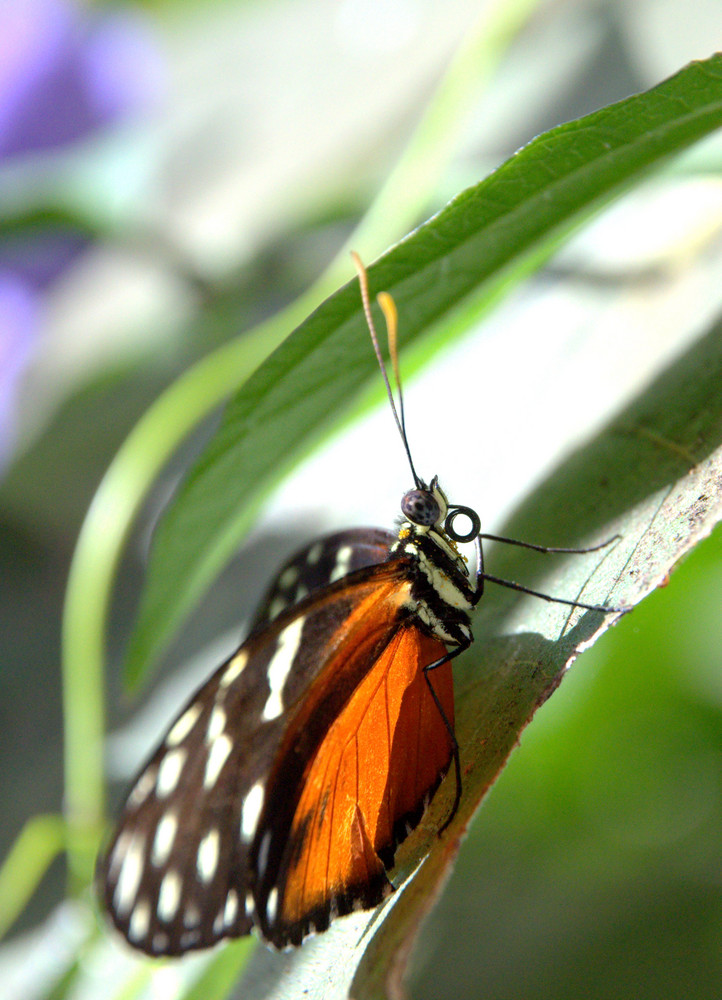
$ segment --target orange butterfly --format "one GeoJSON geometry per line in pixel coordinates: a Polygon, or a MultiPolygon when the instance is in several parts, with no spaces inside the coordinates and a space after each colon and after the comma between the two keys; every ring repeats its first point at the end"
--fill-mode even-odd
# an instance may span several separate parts
{"type": "MultiPolygon", "coordinates": [[[[481,598],[485,580],[536,593],[485,573],[481,539],[512,540],[481,533],[479,517],[471,508],[450,504],[435,477],[428,485],[416,474],[407,443],[401,393],[397,410],[371,319],[366,273],[356,257],[368,325],[415,484],[400,502],[403,520],[397,536],[374,528],[341,532],[306,546],[281,569],[258,614],[250,636],[190,699],[131,788],[114,836],[98,864],[100,892],[111,919],[131,945],[153,955],[175,955],[257,930],[274,946],[299,945],[307,934],[325,929],[336,916],[375,906],[394,890],[388,876],[397,846],[416,825],[453,761],[456,795],[443,830],[457,811],[461,790],[459,750],[454,733],[452,659],[473,642],[469,614],[481,598]],[[473,579],[456,544],[474,541],[478,561],[473,579]],[[459,515],[470,523],[465,534],[454,527],[459,515]]],[[[394,370],[399,387],[395,306],[388,295],[379,297],[386,318],[394,370]]],[[[594,610],[613,610],[571,601],[560,602],[594,610]]]]}

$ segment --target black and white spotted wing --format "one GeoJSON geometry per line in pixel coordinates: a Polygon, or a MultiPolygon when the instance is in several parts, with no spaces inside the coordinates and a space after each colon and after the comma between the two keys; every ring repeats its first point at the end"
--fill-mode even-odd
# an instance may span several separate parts
{"type": "MultiPolygon", "coordinates": [[[[173,955],[214,944],[222,938],[245,935],[257,921],[256,875],[248,866],[267,794],[266,782],[295,707],[307,700],[315,679],[323,672],[328,650],[334,650],[334,634],[341,632],[350,613],[377,585],[376,556],[388,557],[388,533],[376,530],[370,539],[366,532],[345,532],[308,547],[283,568],[259,615],[259,623],[249,638],[190,699],[136,780],[124,806],[116,832],[98,866],[99,891],[114,924],[133,946],[152,955],[173,955]],[[289,564],[297,570],[294,581],[315,593],[269,621],[268,611],[279,589],[287,589],[289,564]],[[323,576],[351,567],[361,559],[367,566],[331,584],[320,597],[323,576]],[[310,579],[305,583],[303,566],[311,566],[310,579]]],[[[404,559],[394,559],[381,576],[404,577],[404,559]]],[[[328,722],[321,706],[319,727],[328,722]]],[[[316,742],[324,738],[321,727],[316,742]]],[[[282,840],[285,831],[274,831],[282,840]]]]}
{"type": "Polygon", "coordinates": [[[255,631],[263,627],[288,608],[296,604],[312,593],[344,577],[355,570],[386,561],[391,546],[396,540],[396,536],[383,529],[370,527],[349,529],[328,535],[303,548],[295,554],[281,567],[259,605],[250,630],[255,631]]]}

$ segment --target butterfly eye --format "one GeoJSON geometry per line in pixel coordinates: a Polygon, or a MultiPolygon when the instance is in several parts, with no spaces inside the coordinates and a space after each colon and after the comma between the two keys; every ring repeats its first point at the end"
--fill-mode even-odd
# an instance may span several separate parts
{"type": "Polygon", "coordinates": [[[416,489],[405,493],[401,503],[401,509],[404,516],[410,521],[421,526],[432,526],[439,518],[441,511],[438,503],[432,494],[425,490],[416,489]]]}
{"type": "Polygon", "coordinates": [[[470,508],[456,505],[449,513],[444,524],[444,530],[454,541],[463,543],[471,541],[479,534],[481,526],[480,518],[476,512],[470,508]],[[454,526],[454,520],[460,515],[468,518],[471,526],[469,531],[465,533],[460,533],[454,526]]]}

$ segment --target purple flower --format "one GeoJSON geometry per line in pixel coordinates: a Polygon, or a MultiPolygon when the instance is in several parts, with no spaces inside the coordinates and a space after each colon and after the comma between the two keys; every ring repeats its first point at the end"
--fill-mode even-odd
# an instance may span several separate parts
{"type": "Polygon", "coordinates": [[[67,145],[128,114],[148,106],[158,93],[161,79],[161,62],[146,22],[128,8],[94,16],[66,0],[4,0],[0,5],[0,160],[18,154],[41,151],[67,145]]]}
{"type": "MultiPolygon", "coordinates": [[[[108,11],[91,11],[68,0],[0,0],[0,172],[4,163],[46,160],[52,151],[68,147],[152,105],[161,93],[162,63],[149,26],[140,13],[127,7],[108,11]]],[[[6,462],[13,438],[18,387],[41,334],[44,292],[87,244],[87,234],[71,227],[40,223],[16,227],[0,244],[0,469],[6,462]]]]}

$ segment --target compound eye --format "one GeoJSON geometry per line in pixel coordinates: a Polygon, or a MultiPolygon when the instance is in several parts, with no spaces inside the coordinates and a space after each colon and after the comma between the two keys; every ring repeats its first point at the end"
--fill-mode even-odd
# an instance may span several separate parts
{"type": "Polygon", "coordinates": [[[440,517],[440,507],[433,495],[425,490],[416,489],[405,493],[401,503],[401,509],[404,516],[410,521],[421,526],[433,526],[440,517]]]}

